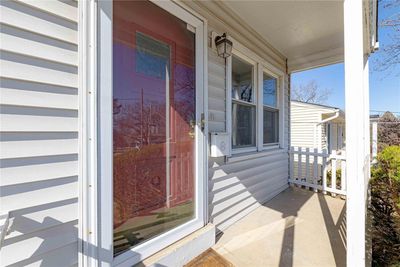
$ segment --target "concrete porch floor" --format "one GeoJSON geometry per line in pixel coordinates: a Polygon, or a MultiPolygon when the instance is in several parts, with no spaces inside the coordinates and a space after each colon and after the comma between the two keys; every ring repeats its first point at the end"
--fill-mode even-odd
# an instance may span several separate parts
{"type": "Polygon", "coordinates": [[[217,238],[217,244],[212,248],[237,267],[258,266],[278,266],[282,267],[297,266],[305,267],[318,266],[346,266],[346,242],[345,201],[341,199],[295,187],[291,187],[286,190],[227,229],[217,238]]]}

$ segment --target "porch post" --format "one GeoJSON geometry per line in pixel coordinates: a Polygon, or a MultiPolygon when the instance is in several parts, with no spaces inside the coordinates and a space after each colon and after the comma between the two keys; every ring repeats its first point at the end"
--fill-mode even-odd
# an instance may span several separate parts
{"type": "Polygon", "coordinates": [[[344,28],[345,50],[345,96],[346,128],[347,182],[347,266],[366,266],[366,240],[365,236],[366,230],[366,218],[367,198],[370,162],[369,139],[369,92],[368,69],[368,56],[364,51],[364,29],[365,25],[363,5],[363,0],[345,0],[344,5],[344,28]]]}

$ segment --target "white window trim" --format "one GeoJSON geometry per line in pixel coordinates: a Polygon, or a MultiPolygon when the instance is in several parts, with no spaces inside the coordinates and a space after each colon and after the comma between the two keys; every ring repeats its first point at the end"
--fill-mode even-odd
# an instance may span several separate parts
{"type": "Polygon", "coordinates": [[[284,149],[288,147],[285,141],[285,88],[285,73],[274,66],[232,38],[229,37],[233,42],[232,54],[253,65],[255,71],[253,71],[253,76],[255,88],[254,100],[256,104],[256,145],[252,147],[236,148],[232,148],[232,102],[241,102],[232,99],[232,56],[226,59],[226,131],[231,133],[231,141],[229,142],[230,154],[229,156],[253,152],[257,152],[279,148],[284,149]],[[262,87],[263,73],[265,73],[277,79],[277,108],[271,107],[278,110],[278,143],[263,144],[263,106],[262,87]]]}

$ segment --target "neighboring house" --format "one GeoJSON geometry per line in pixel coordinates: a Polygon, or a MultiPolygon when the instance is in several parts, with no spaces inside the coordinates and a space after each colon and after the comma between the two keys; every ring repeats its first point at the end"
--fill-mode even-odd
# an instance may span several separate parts
{"type": "MultiPolygon", "coordinates": [[[[346,60],[346,123],[352,123],[346,142],[348,183],[347,191],[351,196],[347,201],[347,266],[363,266],[365,262],[365,215],[369,154],[360,140],[370,140],[364,123],[368,109],[368,56],[375,48],[376,5],[374,1],[260,1],[95,1],[54,0],[44,1],[13,0],[0,3],[1,95],[1,156],[0,254],[2,266],[132,266],[167,248],[173,248],[154,259],[155,266],[180,266],[215,244],[215,233],[222,231],[288,187],[290,131],[290,73],[346,60]],[[226,33],[233,44],[232,56],[224,58],[218,55],[215,42],[226,33]]],[[[230,46],[227,40],[218,49],[230,46]]]]}
{"type": "Polygon", "coordinates": [[[335,149],[338,153],[345,148],[345,115],[343,111],[338,108],[325,105],[308,103],[299,101],[291,100],[291,126],[290,131],[291,137],[291,146],[306,148],[311,150],[316,149],[319,151],[326,150],[329,154],[335,149]]]}

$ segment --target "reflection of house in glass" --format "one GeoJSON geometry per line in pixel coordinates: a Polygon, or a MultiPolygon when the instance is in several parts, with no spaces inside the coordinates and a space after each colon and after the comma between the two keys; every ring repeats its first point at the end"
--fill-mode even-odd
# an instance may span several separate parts
{"type": "MultiPolygon", "coordinates": [[[[170,31],[166,31],[166,35],[155,34],[145,26],[151,21],[142,20],[140,25],[130,17],[117,14],[114,19],[114,98],[114,128],[113,132],[114,148],[114,219],[115,255],[127,248],[163,232],[193,217],[194,179],[194,140],[190,135],[190,120],[194,119],[195,109],[194,48],[194,34],[186,30],[171,38],[167,36],[170,31]]],[[[130,8],[146,5],[152,11],[153,4],[145,2],[129,3],[120,2],[114,4],[117,8],[130,8]]],[[[179,31],[187,25],[175,18],[168,28],[179,27],[179,31]]]]}

